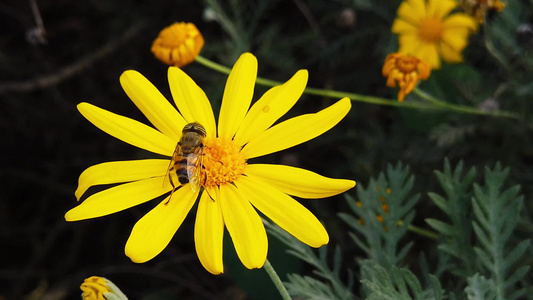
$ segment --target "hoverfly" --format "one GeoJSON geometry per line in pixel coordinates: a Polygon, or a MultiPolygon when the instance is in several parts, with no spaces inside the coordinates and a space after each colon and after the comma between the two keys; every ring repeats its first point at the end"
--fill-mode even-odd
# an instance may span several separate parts
{"type": "Polygon", "coordinates": [[[168,201],[170,200],[174,191],[178,188],[187,183],[189,183],[191,189],[195,192],[199,190],[201,185],[205,182],[205,175],[202,179],[203,159],[204,140],[206,136],[205,128],[199,123],[194,122],[186,124],[182,131],[182,135],[173,154],[167,171],[167,175],[172,188],[171,194],[168,201]],[[172,172],[175,172],[178,178],[179,186],[176,186],[172,178],[172,172]]]}

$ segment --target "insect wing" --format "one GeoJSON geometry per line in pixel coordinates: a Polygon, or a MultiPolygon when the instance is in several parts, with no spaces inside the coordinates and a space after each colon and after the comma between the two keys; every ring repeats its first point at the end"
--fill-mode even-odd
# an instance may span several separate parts
{"type": "Polygon", "coordinates": [[[175,188],[174,180],[172,178],[173,175],[176,175],[175,169],[175,165],[179,155],[180,151],[180,149],[179,145],[177,145],[172,157],[169,162],[166,173],[165,174],[163,183],[163,187],[166,187],[168,183],[169,184],[174,188],[175,188]]]}
{"type": "Polygon", "coordinates": [[[199,147],[195,152],[187,157],[187,174],[191,188],[195,192],[200,189],[201,181],[201,173],[203,166],[203,157],[202,148],[199,147]]]}

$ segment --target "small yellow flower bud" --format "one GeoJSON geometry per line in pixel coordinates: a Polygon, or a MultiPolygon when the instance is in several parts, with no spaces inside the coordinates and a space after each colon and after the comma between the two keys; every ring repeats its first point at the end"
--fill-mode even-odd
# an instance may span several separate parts
{"type": "Polygon", "coordinates": [[[181,67],[193,62],[196,57],[200,52],[204,44],[204,40],[202,35],[195,25],[191,23],[179,22],[165,28],[160,32],[158,37],[153,42],[151,50],[157,58],[166,64],[181,67]]]}
{"type": "Polygon", "coordinates": [[[382,69],[382,75],[387,78],[386,86],[390,87],[394,87],[399,84],[400,90],[398,95],[398,99],[401,103],[407,94],[409,94],[416,86],[419,80],[424,80],[429,78],[431,70],[428,63],[417,57],[402,53],[392,53],[387,56],[385,63],[382,69]]]}
{"type": "Polygon", "coordinates": [[[79,288],[82,290],[82,299],[87,300],[127,300],[127,298],[120,290],[120,289],[109,280],[105,278],[96,276],[91,276],[93,277],[86,278],[79,288]]]}

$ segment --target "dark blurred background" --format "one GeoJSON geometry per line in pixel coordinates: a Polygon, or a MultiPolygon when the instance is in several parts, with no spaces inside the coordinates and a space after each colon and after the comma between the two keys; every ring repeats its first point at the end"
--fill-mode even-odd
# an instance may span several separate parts
{"type": "MultiPolygon", "coordinates": [[[[97,219],[68,223],[62,218],[65,212],[76,205],[74,194],[79,174],[88,166],[107,161],[154,157],[151,153],[132,147],[101,132],[77,112],[76,103],[86,101],[116,113],[147,122],[121,89],[118,79],[123,70],[136,69],[144,75],[170,99],[165,66],[153,57],[150,47],[160,30],[176,21],[194,22],[207,41],[201,55],[230,67],[243,51],[252,51],[259,60],[259,76],[284,82],[302,67],[310,71],[309,87],[334,89],[395,99],[397,91],[386,87],[380,69],[387,54],[397,49],[397,38],[389,31],[400,1],[383,0],[289,1],[264,0],[248,1],[75,1],[57,0],[23,1],[5,0],[0,3],[0,116],[2,150],[0,176],[0,299],[76,299],[81,292],[79,286],[84,278],[94,275],[108,277],[132,299],[277,299],[277,292],[262,270],[246,270],[236,257],[229,236],[225,236],[225,275],[213,276],[202,268],[194,251],[193,237],[194,209],[164,252],[148,263],[135,265],[123,253],[124,246],[134,223],[158,201],[152,201],[126,211],[97,219]]],[[[522,183],[526,206],[531,212],[532,153],[531,116],[533,88],[531,3],[516,0],[501,16],[494,16],[493,42],[504,53],[509,69],[500,65],[486,52],[482,35],[474,36],[465,52],[466,64],[446,65],[420,86],[445,101],[477,107],[490,105],[518,112],[522,121],[447,112],[420,111],[354,102],[351,112],[339,125],[317,139],[291,149],[264,158],[259,161],[300,166],[330,177],[354,179],[364,184],[391,163],[401,160],[410,166],[417,179],[416,192],[438,190],[432,170],[441,169],[445,156],[454,164],[463,159],[467,167],[491,165],[498,161],[512,168],[511,183],[522,183]]],[[[333,244],[340,244],[349,258],[359,254],[354,245],[346,243],[345,226],[335,215],[347,207],[342,195],[331,199],[304,202],[327,226],[333,244]]],[[[216,110],[219,106],[227,76],[193,63],[183,68],[206,92],[216,110]]],[[[270,237],[269,259],[284,279],[285,272],[307,273],[307,267],[284,253],[284,247],[270,237]]],[[[287,117],[320,110],[338,99],[304,95],[287,117]]],[[[422,227],[424,213],[435,209],[424,193],[415,222],[422,227]]],[[[267,88],[258,86],[254,98],[258,99],[267,88]]]]}

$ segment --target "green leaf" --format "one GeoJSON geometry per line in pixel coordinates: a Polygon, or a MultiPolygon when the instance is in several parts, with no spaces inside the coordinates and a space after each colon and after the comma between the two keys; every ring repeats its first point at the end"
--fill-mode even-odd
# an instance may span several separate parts
{"type": "Polygon", "coordinates": [[[442,294],[440,284],[438,280],[435,276],[430,275],[431,281],[431,287],[425,290],[423,290],[419,280],[412,272],[407,269],[394,266],[386,269],[374,261],[370,260],[366,260],[361,263],[361,282],[365,289],[366,299],[393,299],[397,300],[426,299],[442,299],[442,294]],[[433,297],[428,297],[429,294],[433,297]]]}
{"type": "Polygon", "coordinates": [[[529,240],[525,240],[513,247],[508,243],[518,222],[523,201],[523,196],[519,195],[520,187],[516,185],[504,191],[504,184],[510,172],[508,168],[503,169],[498,162],[492,170],[486,167],[484,176],[485,186],[474,185],[473,205],[475,218],[473,228],[480,245],[474,248],[485,270],[484,275],[490,278],[494,287],[495,299],[499,300],[508,299],[512,291],[517,289],[517,284],[525,275],[529,267],[516,269],[516,266],[523,265],[524,255],[530,244],[529,240]]]}
{"type": "Polygon", "coordinates": [[[496,300],[496,295],[494,289],[494,284],[491,280],[484,277],[477,273],[472,276],[467,278],[468,285],[465,289],[466,295],[467,293],[468,300],[496,300]]]}
{"type": "Polygon", "coordinates": [[[471,190],[471,185],[476,173],[475,169],[471,168],[464,176],[463,163],[459,162],[455,168],[451,167],[450,162],[446,159],[444,163],[443,171],[434,171],[443,191],[445,196],[432,192],[428,193],[429,197],[437,207],[443,211],[448,217],[448,221],[439,220],[432,218],[427,218],[425,222],[442,235],[442,241],[437,248],[452,256],[454,265],[456,269],[454,273],[466,277],[474,273],[475,267],[475,254],[471,245],[472,235],[473,227],[472,229],[471,217],[472,205],[470,200],[471,190]]]}
{"type": "Polygon", "coordinates": [[[314,278],[306,276],[292,275],[288,276],[289,282],[284,283],[287,287],[290,294],[296,298],[301,296],[305,299],[328,299],[355,300],[356,298],[351,291],[351,287],[353,284],[353,276],[350,276],[347,285],[340,280],[342,269],[342,257],[340,249],[337,247],[333,255],[333,265],[332,269],[328,264],[327,253],[328,246],[324,246],[319,249],[318,257],[312,249],[308,246],[304,244],[275,224],[265,221],[264,222],[268,232],[276,237],[290,248],[287,252],[309,264],[315,268],[315,274],[326,281],[327,283],[322,282],[314,278]]]}
{"type": "Polygon", "coordinates": [[[402,247],[399,242],[405,235],[414,217],[414,207],[420,199],[419,195],[411,195],[411,191],[414,185],[414,177],[409,175],[409,169],[398,162],[395,166],[388,165],[386,173],[380,173],[377,178],[371,178],[367,187],[360,183],[356,186],[357,201],[348,195],[346,198],[353,215],[342,213],[338,216],[356,231],[350,235],[366,254],[370,258],[380,262],[384,266],[397,264],[407,253],[410,246],[402,247]]]}
{"type": "Polygon", "coordinates": [[[449,236],[451,236],[455,234],[454,229],[453,227],[443,222],[436,219],[425,219],[426,223],[432,227],[434,229],[442,234],[449,236]]]}

